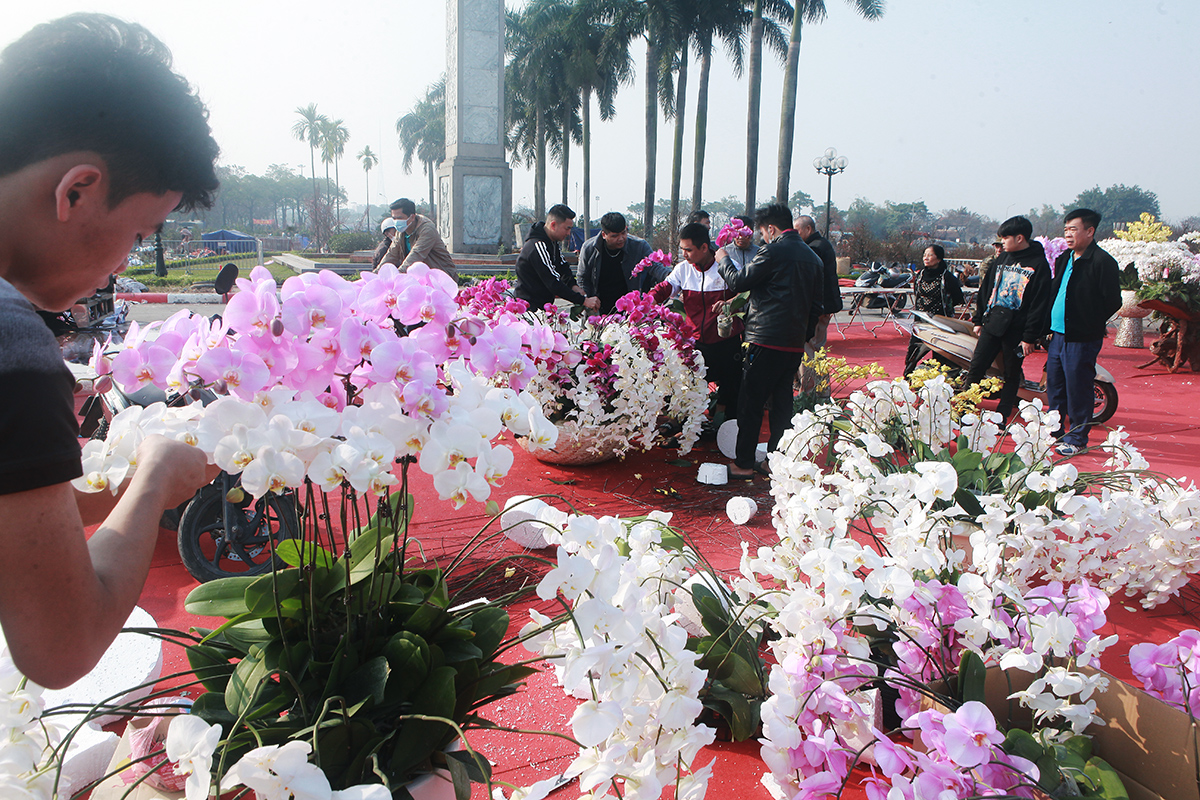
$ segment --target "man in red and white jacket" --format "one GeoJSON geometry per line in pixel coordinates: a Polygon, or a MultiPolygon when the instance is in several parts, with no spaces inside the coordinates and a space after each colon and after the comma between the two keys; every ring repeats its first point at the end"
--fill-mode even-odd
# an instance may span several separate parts
{"type": "Polygon", "coordinates": [[[680,231],[680,247],[685,260],[679,262],[665,280],[650,290],[656,301],[660,303],[681,294],[686,316],[699,331],[696,347],[703,357],[706,367],[706,379],[718,385],[716,411],[723,411],[727,420],[735,417],[742,373],[741,334],[743,327],[741,320],[735,317],[730,337],[721,338],[718,331],[718,312],[713,309],[717,303],[729,300],[735,296],[716,269],[715,254],[708,227],[700,223],[688,223],[680,231]]]}

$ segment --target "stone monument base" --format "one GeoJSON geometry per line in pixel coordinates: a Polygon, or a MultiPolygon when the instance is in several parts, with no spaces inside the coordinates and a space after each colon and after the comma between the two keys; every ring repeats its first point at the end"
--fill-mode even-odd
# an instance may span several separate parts
{"type": "Polygon", "coordinates": [[[437,170],[438,220],[439,232],[452,253],[496,255],[501,245],[512,251],[512,229],[508,223],[512,214],[512,170],[501,160],[454,156],[443,162],[437,170]]]}

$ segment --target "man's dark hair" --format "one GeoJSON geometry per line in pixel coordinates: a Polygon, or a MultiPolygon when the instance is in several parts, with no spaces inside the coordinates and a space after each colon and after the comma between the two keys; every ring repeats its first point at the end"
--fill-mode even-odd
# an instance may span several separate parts
{"type": "Polygon", "coordinates": [[[609,233],[621,233],[627,230],[627,221],[623,214],[614,211],[606,213],[602,216],[600,223],[602,230],[609,233]]]}
{"type": "Polygon", "coordinates": [[[399,211],[406,216],[413,216],[416,212],[416,207],[413,201],[408,198],[399,198],[389,205],[389,210],[394,211],[399,211]]]}
{"type": "Polygon", "coordinates": [[[701,209],[691,212],[688,218],[688,223],[700,223],[705,220],[710,220],[710,213],[701,209]]]}
{"type": "Polygon", "coordinates": [[[770,204],[758,209],[755,214],[755,228],[762,228],[772,224],[782,231],[791,229],[793,224],[790,208],[781,204],[770,204]]]}
{"type": "Polygon", "coordinates": [[[698,247],[702,245],[708,246],[711,250],[712,245],[709,227],[699,222],[690,222],[682,227],[679,234],[679,239],[691,241],[692,245],[698,247]]]}
{"type": "Polygon", "coordinates": [[[1002,237],[1013,237],[1022,235],[1028,240],[1032,238],[1033,228],[1030,220],[1022,216],[1015,216],[1003,222],[999,227],[998,232],[998,236],[1002,237]]]}
{"type": "Polygon", "coordinates": [[[560,203],[550,207],[547,212],[547,220],[552,218],[559,222],[564,222],[569,219],[572,220],[576,217],[576,213],[566,205],[560,203]]]}
{"type": "Polygon", "coordinates": [[[167,47],[142,26],[101,14],[81,13],[38,25],[0,53],[0,176],[9,175],[31,165],[68,153],[90,150],[102,157],[111,184],[107,199],[111,208],[133,194],[182,192],[179,210],[210,207],[219,183],[213,166],[220,149],[212,137],[206,108],[185,80],[171,69],[172,57],[167,47]]]}
{"type": "Polygon", "coordinates": [[[1090,228],[1097,229],[1102,219],[1101,214],[1090,209],[1084,208],[1078,208],[1068,213],[1064,219],[1064,223],[1070,222],[1077,219],[1081,220],[1085,228],[1090,228]]]}

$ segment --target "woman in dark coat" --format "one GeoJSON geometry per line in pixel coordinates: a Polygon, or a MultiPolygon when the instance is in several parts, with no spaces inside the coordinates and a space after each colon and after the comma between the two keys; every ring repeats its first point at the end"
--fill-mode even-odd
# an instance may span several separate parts
{"type": "MultiPolygon", "coordinates": [[[[916,310],[930,315],[953,316],[955,306],[964,302],[961,284],[956,275],[949,269],[944,260],[944,250],[942,246],[934,244],[926,248],[923,257],[924,268],[917,274],[914,286],[914,306],[916,310]]],[[[908,347],[903,374],[907,376],[916,369],[919,361],[929,349],[913,334],[908,347]]]]}

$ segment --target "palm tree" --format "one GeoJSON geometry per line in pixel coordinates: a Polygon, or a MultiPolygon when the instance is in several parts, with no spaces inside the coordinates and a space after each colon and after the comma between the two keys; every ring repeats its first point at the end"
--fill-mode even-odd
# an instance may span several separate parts
{"type": "Polygon", "coordinates": [[[321,140],[321,126],[326,117],[318,113],[316,104],[311,102],[308,106],[296,108],[296,113],[302,118],[294,123],[292,130],[293,135],[300,141],[307,141],[310,147],[310,158],[312,169],[314,214],[318,204],[318,194],[315,167],[315,150],[321,140]]]}
{"type": "MultiPolygon", "coordinates": [[[[771,43],[773,28],[763,14],[769,14],[778,18],[781,12],[789,16],[795,12],[787,0],[754,0],[750,28],[749,68],[748,75],[749,90],[747,128],[747,158],[745,214],[753,213],[756,200],[757,187],[759,124],[761,93],[762,47],[764,41],[771,43]]],[[[781,42],[779,50],[781,56],[784,51],[781,42]]]]}
{"type": "Polygon", "coordinates": [[[615,114],[615,98],[619,87],[633,80],[633,62],[630,45],[638,29],[638,9],[635,0],[577,0],[563,32],[562,44],[568,55],[566,74],[567,82],[580,93],[581,142],[583,153],[583,203],[582,212],[585,237],[590,236],[591,205],[591,96],[596,94],[601,120],[610,120],[615,114]]]}
{"type": "MultiPolygon", "coordinates": [[[[825,0],[796,0],[792,23],[791,35],[786,55],[781,114],[778,155],[777,183],[775,195],[776,202],[785,202],[789,195],[789,186],[795,125],[795,118],[798,82],[798,62],[801,44],[802,27],[805,22],[814,23],[822,21],[826,15],[825,0]]],[[[884,12],[884,0],[848,0],[853,9],[865,19],[872,20],[880,18],[884,12]]]]}
{"type": "Polygon", "coordinates": [[[746,6],[745,0],[697,0],[696,16],[692,38],[694,50],[699,61],[691,210],[700,210],[702,202],[703,167],[705,162],[709,87],[714,39],[722,41],[733,68],[734,76],[740,78],[743,72],[745,56],[744,41],[751,22],[751,12],[746,6]]]}
{"type": "Polygon", "coordinates": [[[328,164],[333,162],[335,171],[335,177],[334,184],[339,187],[339,191],[334,196],[336,204],[336,217],[337,225],[340,229],[340,159],[344,154],[346,144],[351,136],[342,119],[326,120],[321,126],[321,144],[323,155],[323,160],[326,164],[327,180],[328,185],[328,164]]]}
{"type": "Polygon", "coordinates": [[[506,84],[507,145],[512,152],[514,164],[532,161],[535,167],[534,212],[536,219],[545,215],[546,151],[548,138],[560,156],[564,153],[562,129],[570,126],[571,110],[578,105],[578,93],[570,90],[564,79],[567,55],[560,43],[560,37],[567,24],[572,9],[559,0],[533,0],[520,12],[507,11],[506,38],[506,84]],[[548,132],[555,129],[559,131],[557,138],[548,132]]]}
{"type": "Polygon", "coordinates": [[[414,155],[424,166],[428,179],[429,202],[432,218],[436,220],[437,215],[434,191],[434,175],[437,165],[445,159],[445,75],[427,87],[425,96],[406,114],[397,119],[395,128],[403,155],[402,166],[407,175],[410,171],[414,155]]]}
{"type": "Polygon", "coordinates": [[[646,177],[643,210],[643,225],[647,239],[653,236],[656,177],[658,111],[659,101],[667,108],[674,109],[674,88],[672,74],[679,41],[686,39],[685,27],[682,21],[689,17],[693,4],[690,0],[643,0],[644,27],[643,32],[647,42],[646,59],[645,90],[646,177]]]}
{"type": "Polygon", "coordinates": [[[360,162],[364,170],[366,183],[366,209],[364,215],[367,230],[370,231],[370,208],[369,173],[371,169],[379,163],[378,157],[371,149],[368,144],[356,156],[360,162]]]}

